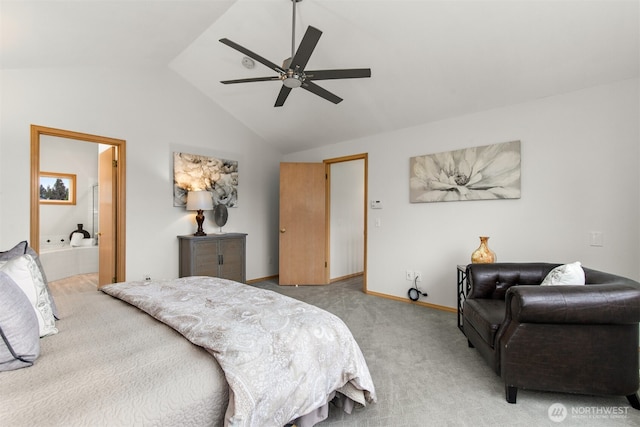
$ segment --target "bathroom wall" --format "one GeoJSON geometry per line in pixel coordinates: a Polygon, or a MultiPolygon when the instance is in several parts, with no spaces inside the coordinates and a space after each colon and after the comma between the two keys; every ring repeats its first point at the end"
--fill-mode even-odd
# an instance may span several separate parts
{"type": "Polygon", "coordinates": [[[40,170],[43,171],[76,175],[76,205],[62,205],[40,204],[40,244],[43,249],[49,246],[58,246],[69,243],[69,235],[76,229],[78,224],[83,224],[84,229],[92,235],[93,210],[93,196],[92,187],[98,183],[98,144],[91,143],[43,135],[41,139],[40,156],[40,170]]]}

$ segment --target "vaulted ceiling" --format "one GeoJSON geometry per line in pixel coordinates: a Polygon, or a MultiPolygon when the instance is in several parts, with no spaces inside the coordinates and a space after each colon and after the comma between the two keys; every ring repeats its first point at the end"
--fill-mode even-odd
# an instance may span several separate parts
{"type": "Polygon", "coordinates": [[[640,9],[638,0],[569,1],[515,0],[385,0],[304,0],[296,4],[296,46],[309,25],[324,31],[306,69],[372,68],[372,78],[322,81],[317,83],[345,100],[336,105],[301,89],[294,89],[282,108],[273,108],[281,83],[277,81],[224,85],[219,80],[276,75],[271,69],[257,63],[252,70],[242,66],[242,54],[217,41],[224,36],[279,65],[291,55],[292,0],[216,0],[202,1],[140,0],[79,1],[47,0],[0,1],[1,26],[0,65],[3,69],[58,67],[169,67],[256,133],[285,153],[362,137],[567,92],[639,76],[640,65],[640,9]]]}

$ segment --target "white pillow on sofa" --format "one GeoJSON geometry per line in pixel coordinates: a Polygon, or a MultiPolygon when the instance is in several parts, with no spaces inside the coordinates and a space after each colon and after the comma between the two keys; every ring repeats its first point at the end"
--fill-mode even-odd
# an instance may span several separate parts
{"type": "Polygon", "coordinates": [[[34,259],[31,255],[23,255],[11,259],[7,261],[0,261],[0,270],[8,275],[21,289],[26,295],[34,310],[38,319],[40,337],[56,334],[58,331],[56,327],[50,299],[41,273],[34,259]]]}
{"type": "Polygon", "coordinates": [[[575,263],[566,264],[559,266],[550,271],[541,284],[542,286],[563,285],[585,285],[585,274],[580,262],[573,262],[575,263]]]}

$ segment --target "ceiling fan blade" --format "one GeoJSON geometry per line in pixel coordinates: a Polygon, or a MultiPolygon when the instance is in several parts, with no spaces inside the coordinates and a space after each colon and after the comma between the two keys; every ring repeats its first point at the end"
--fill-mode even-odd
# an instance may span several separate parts
{"type": "Polygon", "coordinates": [[[317,44],[322,33],[323,32],[314,27],[308,26],[307,30],[291,62],[290,68],[294,69],[298,66],[302,71],[309,60],[311,55],[317,44]]]}
{"type": "Polygon", "coordinates": [[[281,67],[257,54],[230,40],[226,38],[218,40],[222,43],[236,50],[257,61],[283,75],[286,72],[281,67]]]}
{"type": "Polygon", "coordinates": [[[371,77],[371,70],[368,68],[364,68],[360,69],[346,69],[324,70],[305,71],[305,78],[313,80],[343,79],[354,78],[366,78],[371,77]]]}
{"type": "Polygon", "coordinates": [[[292,89],[284,85],[283,84],[279,93],[276,101],[274,107],[279,107],[283,106],[284,103],[292,89]]]}
{"type": "Polygon", "coordinates": [[[251,82],[271,81],[274,80],[281,80],[279,76],[274,76],[270,77],[265,77],[249,78],[241,79],[229,80],[221,81],[221,83],[226,84],[244,83],[251,82]]]}
{"type": "Polygon", "coordinates": [[[310,81],[307,80],[303,82],[301,87],[306,90],[311,92],[327,100],[336,104],[340,103],[343,99],[323,88],[310,81]]]}

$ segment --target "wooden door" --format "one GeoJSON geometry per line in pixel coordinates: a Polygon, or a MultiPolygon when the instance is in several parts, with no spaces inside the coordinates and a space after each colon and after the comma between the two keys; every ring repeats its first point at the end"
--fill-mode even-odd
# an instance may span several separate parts
{"type": "Polygon", "coordinates": [[[319,163],[280,163],[280,205],[279,262],[279,285],[321,285],[329,283],[329,279],[326,255],[326,182],[325,164],[319,163]]]}
{"type": "Polygon", "coordinates": [[[99,163],[98,167],[99,181],[99,221],[98,230],[99,264],[98,287],[112,283],[116,281],[116,209],[116,201],[117,176],[116,172],[117,164],[117,155],[115,147],[111,147],[99,154],[99,163]]]}

